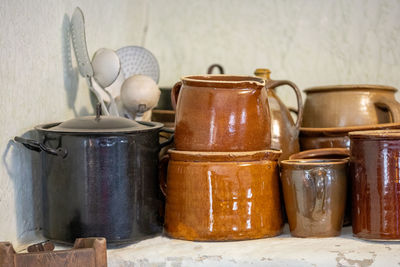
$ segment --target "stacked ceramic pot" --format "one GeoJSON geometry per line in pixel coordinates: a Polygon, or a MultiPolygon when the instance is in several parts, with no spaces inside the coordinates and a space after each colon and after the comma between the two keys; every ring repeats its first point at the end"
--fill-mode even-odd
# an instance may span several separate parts
{"type": "Polygon", "coordinates": [[[170,150],[166,184],[165,232],[170,237],[189,240],[235,240],[259,238],[278,235],[282,228],[282,222],[278,175],[278,158],[282,152],[270,149],[270,117],[264,80],[256,77],[219,75],[187,76],[172,89],[172,101],[176,103],[175,136],[175,149],[170,150]]]}

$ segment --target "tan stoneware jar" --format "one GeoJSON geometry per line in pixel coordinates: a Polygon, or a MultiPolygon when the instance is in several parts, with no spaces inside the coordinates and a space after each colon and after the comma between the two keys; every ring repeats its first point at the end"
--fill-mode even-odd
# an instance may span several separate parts
{"type": "Polygon", "coordinates": [[[303,90],[306,94],[302,127],[321,128],[340,127],[344,127],[366,125],[372,125],[384,123],[400,122],[400,104],[395,99],[396,88],[388,86],[376,85],[361,85],[336,85],[315,87],[303,90]]]}
{"type": "Polygon", "coordinates": [[[188,151],[247,151],[264,150],[270,148],[270,117],[264,79],[248,76],[212,75],[205,76],[191,76],[183,77],[182,81],[177,83],[172,90],[171,95],[173,106],[176,104],[175,127],[175,144],[177,150],[188,151]]]}
{"type": "Polygon", "coordinates": [[[331,237],[340,235],[343,222],[346,203],[347,173],[348,160],[344,159],[300,159],[298,160],[289,160],[281,161],[281,177],[285,206],[290,229],[292,236],[299,237],[331,237]]]}
{"type": "Polygon", "coordinates": [[[280,160],[288,159],[290,155],[299,152],[299,132],[303,114],[303,108],[301,92],[293,82],[285,80],[271,80],[270,75],[270,69],[256,69],[254,73],[257,76],[262,78],[266,81],[266,85],[268,98],[268,104],[270,109],[271,119],[271,147],[275,149],[282,149],[282,154],[280,160]],[[289,110],[276,94],[275,88],[286,85],[293,89],[296,95],[297,101],[297,120],[294,122],[289,110]]]}
{"type": "Polygon", "coordinates": [[[168,166],[166,193],[165,232],[168,236],[179,239],[205,241],[244,240],[275,236],[280,234],[283,226],[279,188],[278,173],[278,158],[282,152],[270,150],[247,152],[197,152],[170,150],[170,160],[168,166]]]}
{"type": "Polygon", "coordinates": [[[400,240],[400,186],[399,167],[400,145],[400,130],[382,130],[378,131],[362,131],[349,133],[351,141],[351,147],[350,168],[352,188],[352,223],[353,233],[356,237],[373,240],[400,240]]]}

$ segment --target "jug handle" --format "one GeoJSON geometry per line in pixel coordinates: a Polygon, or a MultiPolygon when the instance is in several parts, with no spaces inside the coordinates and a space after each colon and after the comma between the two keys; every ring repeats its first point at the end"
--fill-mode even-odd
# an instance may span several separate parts
{"type": "Polygon", "coordinates": [[[374,101],[374,105],[379,108],[383,108],[388,110],[391,114],[393,122],[400,122],[400,103],[393,99],[386,97],[379,97],[374,101]]]}
{"type": "Polygon", "coordinates": [[[270,80],[269,82],[267,81],[266,89],[273,89],[280,86],[285,85],[287,85],[291,87],[295,92],[297,100],[297,107],[298,105],[297,114],[297,120],[295,124],[295,126],[298,130],[300,128],[303,116],[303,106],[301,93],[297,85],[290,81],[286,80],[270,80]]]}
{"type": "Polygon", "coordinates": [[[223,69],[222,65],[218,64],[213,64],[210,66],[209,67],[207,71],[207,74],[212,74],[214,68],[218,68],[218,69],[220,73],[220,74],[224,74],[225,73],[224,71],[224,67],[223,69]]]}
{"type": "Polygon", "coordinates": [[[51,148],[37,141],[30,139],[26,139],[18,136],[14,136],[14,141],[22,144],[27,148],[34,151],[38,152],[43,151],[49,154],[59,156],[63,158],[65,158],[66,157],[68,153],[66,149],[61,147],[56,149],[51,148]]]}
{"type": "Polygon", "coordinates": [[[166,196],[167,198],[167,177],[169,158],[170,158],[168,154],[166,154],[159,160],[158,169],[159,176],[158,174],[159,182],[159,186],[161,191],[165,198],[166,196]]]}
{"type": "Polygon", "coordinates": [[[173,87],[171,91],[171,103],[174,111],[175,109],[176,111],[176,107],[178,99],[179,94],[182,86],[182,82],[180,81],[173,86],[173,87]]]}

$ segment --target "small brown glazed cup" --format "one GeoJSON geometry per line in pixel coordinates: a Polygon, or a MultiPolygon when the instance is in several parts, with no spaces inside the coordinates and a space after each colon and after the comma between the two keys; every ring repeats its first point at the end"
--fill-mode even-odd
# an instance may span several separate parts
{"type": "Polygon", "coordinates": [[[362,131],[349,133],[351,142],[350,173],[352,188],[352,221],[353,233],[356,237],[373,240],[400,240],[400,134],[400,130],[381,130],[379,131],[362,131]]]}
{"type": "Polygon", "coordinates": [[[322,159],[318,160],[314,159],[303,159],[301,160],[286,160],[281,162],[281,177],[285,206],[290,229],[292,236],[299,237],[330,237],[340,235],[343,222],[346,200],[347,174],[347,165],[348,161],[345,159],[322,159]]]}
{"type": "Polygon", "coordinates": [[[170,237],[187,240],[208,241],[241,240],[268,237],[280,234],[283,225],[279,187],[279,178],[278,159],[282,152],[270,150],[247,152],[198,152],[170,150],[170,158],[168,166],[167,185],[163,190],[166,194],[165,233],[170,237]]]}

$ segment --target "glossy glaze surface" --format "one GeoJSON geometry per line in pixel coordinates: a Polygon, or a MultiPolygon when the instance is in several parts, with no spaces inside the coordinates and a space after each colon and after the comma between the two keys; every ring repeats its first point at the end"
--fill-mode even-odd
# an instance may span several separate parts
{"type": "Polygon", "coordinates": [[[271,72],[267,69],[257,69],[254,74],[259,77],[263,78],[266,82],[268,101],[271,117],[271,148],[283,150],[280,160],[288,159],[291,154],[299,152],[299,129],[301,124],[303,111],[302,99],[300,91],[296,85],[290,81],[282,80],[273,80],[269,77],[271,72]],[[288,109],[276,94],[275,89],[284,85],[288,85],[295,91],[298,105],[298,114],[296,123],[294,122],[288,109]]]}
{"type": "Polygon", "coordinates": [[[290,228],[291,234],[297,237],[329,237],[339,235],[342,227],[346,202],[347,170],[347,160],[290,160],[281,162],[281,177],[285,206],[290,228]]]}
{"type": "Polygon", "coordinates": [[[182,86],[178,85],[173,88],[172,99],[177,99],[175,121],[176,128],[175,137],[175,145],[178,150],[189,151],[248,151],[268,149],[270,145],[270,117],[264,80],[255,77],[218,75],[210,75],[206,76],[190,76],[182,78],[182,86]]]}
{"type": "Polygon", "coordinates": [[[369,125],[394,122],[400,122],[400,104],[395,99],[394,95],[397,89],[388,86],[374,85],[342,85],[338,86],[327,86],[310,88],[303,91],[307,94],[304,109],[304,113],[302,127],[341,127],[363,125],[369,125]]]}
{"type": "Polygon", "coordinates": [[[239,240],[259,238],[273,236],[280,234],[283,225],[279,190],[277,161],[278,154],[273,160],[239,161],[190,161],[190,156],[184,161],[170,160],[168,168],[167,193],[165,224],[165,231],[168,236],[180,239],[210,241],[239,240]]]}
{"type": "Polygon", "coordinates": [[[400,239],[400,192],[399,169],[400,147],[400,131],[372,131],[368,132],[358,132],[350,133],[351,143],[351,172],[353,201],[352,218],[353,234],[358,237],[366,239],[387,240],[400,239]]]}
{"type": "Polygon", "coordinates": [[[382,123],[384,124],[369,125],[346,127],[322,128],[300,128],[300,144],[301,150],[306,150],[322,148],[333,148],[337,147],[350,149],[350,138],[348,137],[348,133],[354,131],[376,130],[389,129],[400,129],[400,123],[382,123]]]}

